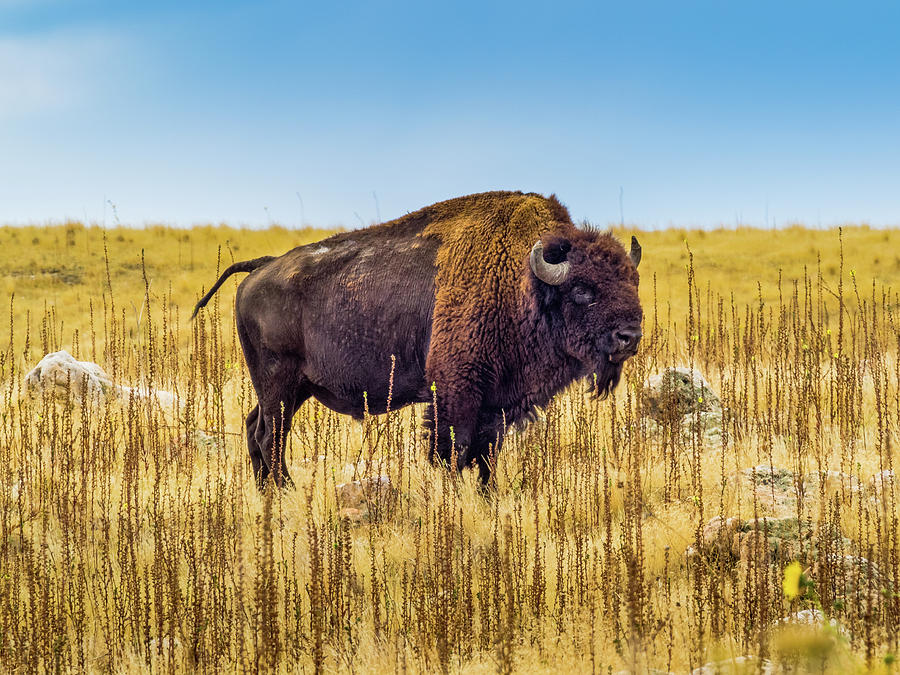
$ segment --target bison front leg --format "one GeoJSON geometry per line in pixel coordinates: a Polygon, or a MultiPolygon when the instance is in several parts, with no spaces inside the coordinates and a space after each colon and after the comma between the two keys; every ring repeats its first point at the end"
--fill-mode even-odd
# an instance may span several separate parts
{"type": "Polygon", "coordinates": [[[434,464],[442,464],[460,471],[467,465],[468,450],[472,433],[472,425],[464,423],[449,424],[439,412],[435,421],[434,407],[431,403],[427,407],[423,420],[423,426],[429,450],[429,460],[434,464]]]}
{"type": "Polygon", "coordinates": [[[435,423],[434,404],[429,405],[425,417],[425,426],[428,431],[429,457],[433,463],[442,463],[459,471],[471,465],[477,468],[481,482],[485,487],[489,484],[496,459],[503,441],[503,419],[493,411],[481,411],[474,405],[463,410],[458,409],[454,410],[451,406],[442,405],[439,397],[437,413],[437,426],[435,423]]]}
{"type": "Polygon", "coordinates": [[[498,415],[492,411],[480,413],[474,436],[468,451],[467,460],[470,464],[474,463],[479,472],[479,477],[483,486],[488,486],[491,480],[496,461],[503,443],[505,428],[502,415],[498,415]]]}

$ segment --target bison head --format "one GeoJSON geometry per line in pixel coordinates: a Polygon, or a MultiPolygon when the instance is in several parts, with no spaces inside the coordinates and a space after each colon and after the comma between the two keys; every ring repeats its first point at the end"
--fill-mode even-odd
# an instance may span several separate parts
{"type": "Polygon", "coordinates": [[[571,357],[581,363],[585,374],[596,373],[595,393],[603,398],[616,386],[620,378],[624,361],[636,353],[641,336],[642,310],[638,294],[639,276],[637,270],[642,251],[636,239],[632,237],[630,254],[611,234],[575,230],[567,235],[550,235],[534,244],[529,260],[535,290],[542,311],[551,314],[549,324],[554,327],[554,341],[571,357]]]}

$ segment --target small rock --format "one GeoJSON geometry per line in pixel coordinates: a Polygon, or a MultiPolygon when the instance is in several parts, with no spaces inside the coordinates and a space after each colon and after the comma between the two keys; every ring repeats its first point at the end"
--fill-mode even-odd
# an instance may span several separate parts
{"type": "Polygon", "coordinates": [[[702,543],[705,553],[716,553],[722,556],[731,556],[734,536],[742,524],[742,519],[735,517],[725,518],[718,516],[708,522],[704,527],[702,533],[702,543]]]}
{"type": "Polygon", "coordinates": [[[201,451],[209,451],[218,452],[224,449],[221,439],[215,437],[197,428],[191,435],[191,440],[196,448],[201,451]]]}
{"type": "Polygon", "coordinates": [[[361,481],[351,481],[351,482],[339,484],[337,488],[338,504],[345,508],[362,508],[366,506],[366,500],[361,481]]]}
{"type": "MultiPolygon", "coordinates": [[[[745,469],[737,473],[739,480],[743,480],[755,494],[757,507],[765,513],[778,517],[796,514],[797,504],[796,476],[792,471],[770,465],[759,465],[745,469]]],[[[812,495],[804,494],[808,498],[812,495]]]]}
{"type": "Polygon", "coordinates": [[[701,555],[713,557],[720,562],[738,561],[743,572],[766,565],[787,562],[805,556],[815,558],[820,547],[826,542],[831,542],[834,551],[849,544],[839,531],[817,526],[809,527],[801,524],[796,515],[779,515],[743,520],[736,517],[716,517],[707,522],[702,531],[700,546],[692,545],[685,551],[686,557],[691,558],[701,555]]]}
{"type": "Polygon", "coordinates": [[[347,482],[337,486],[337,498],[339,507],[359,510],[366,514],[371,503],[388,500],[395,496],[396,491],[392,486],[388,475],[380,475],[372,478],[368,478],[347,482]]]}
{"type": "Polygon", "coordinates": [[[804,490],[808,493],[810,497],[818,498],[820,493],[820,486],[824,485],[825,496],[830,497],[837,494],[841,494],[845,491],[852,493],[858,492],[860,488],[859,481],[855,476],[838,471],[830,470],[825,470],[821,472],[813,472],[803,476],[803,482],[804,490]]]}
{"type": "Polygon", "coordinates": [[[799,522],[796,516],[784,516],[780,517],[762,517],[755,519],[750,519],[745,522],[743,528],[746,532],[754,530],[762,532],[766,532],[769,537],[774,537],[780,539],[798,539],[800,536],[800,531],[799,522]]]}
{"type": "Polygon", "coordinates": [[[884,576],[876,565],[864,557],[849,555],[830,554],[825,561],[817,559],[813,564],[812,571],[813,577],[820,581],[827,578],[835,599],[855,603],[865,603],[867,597],[874,605],[880,605],[886,597],[892,594],[890,579],[884,576]]]}
{"type": "Polygon", "coordinates": [[[872,498],[879,501],[883,501],[885,497],[894,491],[895,481],[894,470],[885,470],[873,476],[868,482],[867,489],[872,498]]]}
{"type": "Polygon", "coordinates": [[[721,405],[718,397],[713,391],[710,385],[698,370],[682,367],[669,367],[660,374],[652,376],[644,383],[643,389],[645,409],[649,416],[660,423],[670,423],[679,421],[690,413],[719,411],[719,425],[721,425],[721,405]]]}
{"type": "Polygon", "coordinates": [[[795,485],[795,475],[792,471],[769,465],[764,464],[744,469],[741,473],[753,484],[757,486],[764,486],[773,487],[777,490],[787,491],[793,489],[795,485]]]}
{"type": "Polygon", "coordinates": [[[337,486],[337,500],[339,509],[338,514],[339,518],[347,518],[351,523],[356,524],[368,519],[370,514],[370,508],[373,504],[382,503],[396,495],[396,489],[393,488],[389,477],[385,475],[378,476],[344,483],[337,486]]]}
{"type": "Polygon", "coordinates": [[[768,542],[763,533],[755,530],[748,533],[736,534],[733,540],[733,551],[740,562],[741,569],[746,572],[754,567],[758,567],[765,564],[771,560],[772,554],[771,549],[767,546],[768,542]]]}
{"type": "Polygon", "coordinates": [[[843,494],[847,491],[854,493],[859,491],[859,480],[853,476],[839,471],[828,470],[809,473],[798,478],[798,474],[790,470],[767,464],[763,464],[747,468],[732,475],[749,486],[755,494],[757,507],[763,512],[778,517],[797,514],[797,499],[801,496],[797,485],[802,485],[803,508],[807,511],[814,506],[820,496],[823,487],[827,498],[843,494]]]}
{"type": "Polygon", "coordinates": [[[805,529],[801,533],[798,518],[787,516],[785,517],[768,517],[746,520],[732,539],[732,554],[739,559],[741,567],[745,572],[754,567],[777,562],[786,562],[797,558],[803,553],[809,552],[813,546],[812,532],[805,529]]]}
{"type": "Polygon", "coordinates": [[[818,609],[805,609],[782,618],[778,623],[795,623],[817,625],[824,624],[825,620],[824,614],[818,609]]]}
{"type": "Polygon", "coordinates": [[[357,524],[363,521],[368,515],[368,510],[363,511],[362,509],[345,507],[340,509],[338,513],[339,519],[348,519],[352,524],[357,524]]]}
{"type": "MultiPolygon", "coordinates": [[[[754,560],[759,564],[792,555],[800,551],[800,532],[797,518],[788,516],[775,518],[771,517],[745,520],[735,517],[725,518],[718,516],[709,521],[704,527],[701,536],[702,552],[707,555],[715,555],[721,559],[729,559],[740,560],[745,567],[754,560]]],[[[699,553],[692,545],[685,553],[690,557],[699,553]]],[[[808,539],[807,532],[803,538],[808,539]]]]}
{"type": "Polygon", "coordinates": [[[151,655],[158,655],[160,648],[165,656],[168,654],[170,650],[179,648],[181,644],[180,640],[176,637],[169,637],[157,638],[155,637],[150,639],[149,644],[151,655]]]}
{"type": "Polygon", "coordinates": [[[784,617],[775,623],[780,626],[786,626],[795,625],[815,627],[820,628],[827,625],[844,635],[845,631],[836,619],[825,617],[824,613],[818,609],[812,608],[799,611],[784,617]]]}
{"type": "Polygon", "coordinates": [[[774,675],[775,671],[774,665],[770,661],[753,656],[740,656],[731,659],[727,659],[708,663],[691,671],[691,675],[749,675],[753,674],[774,675]]]}

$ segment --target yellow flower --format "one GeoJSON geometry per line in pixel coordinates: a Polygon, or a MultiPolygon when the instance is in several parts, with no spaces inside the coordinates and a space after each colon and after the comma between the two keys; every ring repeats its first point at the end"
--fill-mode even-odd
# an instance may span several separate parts
{"type": "Polygon", "coordinates": [[[789,601],[793,601],[800,593],[800,581],[803,574],[803,569],[801,565],[798,561],[794,561],[785,568],[782,586],[785,595],[789,601]]]}

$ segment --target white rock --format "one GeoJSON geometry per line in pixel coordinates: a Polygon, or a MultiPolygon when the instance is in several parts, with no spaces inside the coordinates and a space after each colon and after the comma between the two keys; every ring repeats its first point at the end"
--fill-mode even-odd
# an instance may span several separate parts
{"type": "Polygon", "coordinates": [[[133,394],[138,399],[145,400],[150,399],[164,409],[172,408],[177,402],[177,397],[171,393],[165,390],[149,389],[142,387],[134,387],[122,386],[117,388],[117,396],[125,401],[133,394]]]}
{"type": "Polygon", "coordinates": [[[80,402],[86,398],[93,402],[100,402],[106,395],[115,395],[115,388],[110,378],[102,368],[95,363],[75,360],[65,349],[45,355],[33,370],[27,374],[25,380],[28,395],[36,396],[45,390],[56,396],[66,396],[67,387],[76,401],[80,402]]]}
{"type": "Polygon", "coordinates": [[[818,609],[813,608],[799,611],[784,617],[776,623],[781,626],[790,626],[795,625],[815,627],[823,627],[827,624],[835,630],[843,634],[845,631],[835,618],[826,619],[825,615],[818,609]]]}
{"type": "Polygon", "coordinates": [[[775,671],[774,666],[771,662],[765,659],[761,660],[753,656],[740,656],[731,659],[727,659],[708,663],[693,670],[690,675],[730,675],[758,673],[764,675],[774,675],[775,671]]]}
{"type": "Polygon", "coordinates": [[[181,646],[181,641],[176,637],[171,638],[167,637],[163,637],[161,640],[155,637],[150,639],[149,644],[151,655],[155,655],[159,653],[160,649],[164,655],[168,654],[170,650],[177,649],[181,646]]]}
{"type": "Polygon", "coordinates": [[[189,442],[193,444],[197,450],[204,451],[220,452],[225,449],[221,439],[200,429],[195,429],[188,437],[189,442]]]}
{"type": "Polygon", "coordinates": [[[851,493],[857,493],[860,489],[859,479],[855,476],[834,470],[824,470],[820,472],[812,472],[803,476],[803,480],[804,490],[814,496],[818,497],[819,493],[820,485],[824,483],[824,493],[829,497],[835,494],[841,494],[845,489],[851,493]]]}
{"type": "Polygon", "coordinates": [[[169,392],[161,390],[115,385],[102,367],[95,363],[77,360],[64,350],[44,355],[38,364],[25,376],[26,390],[30,396],[37,396],[46,391],[58,398],[65,398],[68,390],[76,403],[80,403],[85,400],[92,404],[98,404],[109,398],[127,401],[132,396],[142,400],[150,399],[163,408],[171,408],[178,404],[177,398],[169,392]]]}
{"type": "Polygon", "coordinates": [[[886,470],[876,474],[869,480],[868,487],[873,496],[877,497],[881,497],[883,492],[890,491],[894,483],[894,474],[893,470],[886,470]]]}

